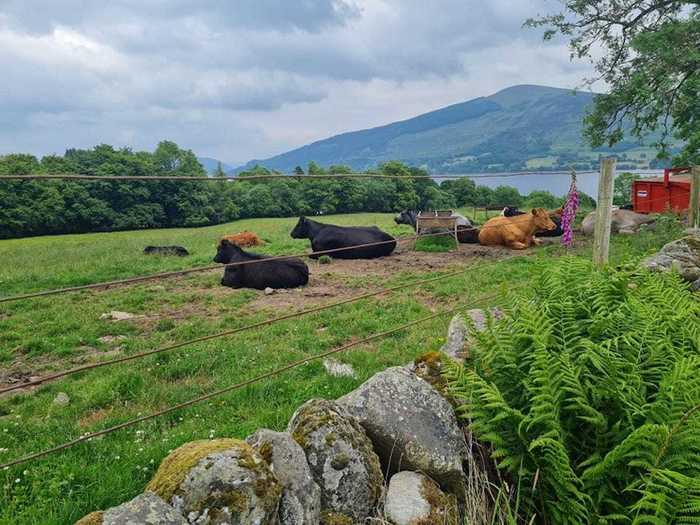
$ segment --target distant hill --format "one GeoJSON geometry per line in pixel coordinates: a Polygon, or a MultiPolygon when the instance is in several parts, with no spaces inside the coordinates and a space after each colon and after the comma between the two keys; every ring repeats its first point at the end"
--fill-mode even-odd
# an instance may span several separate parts
{"type": "Polygon", "coordinates": [[[284,172],[290,172],[297,166],[305,167],[313,160],[322,166],[345,164],[359,170],[372,167],[387,160],[399,160],[411,165],[424,167],[437,173],[569,168],[573,163],[579,169],[595,167],[600,153],[616,152],[623,168],[647,168],[655,155],[654,151],[631,142],[618,144],[615,148],[593,151],[584,144],[581,137],[582,119],[594,96],[590,93],[533,85],[516,85],[492,95],[456,104],[409,119],[370,129],[340,134],[267,159],[253,160],[234,171],[239,172],[257,164],[284,172]]]}
{"type": "MultiPolygon", "coordinates": [[[[220,161],[216,159],[205,157],[197,157],[197,159],[204,168],[210,175],[214,173],[220,161]]],[[[232,171],[235,167],[222,162],[222,169],[226,172],[232,171]]]]}

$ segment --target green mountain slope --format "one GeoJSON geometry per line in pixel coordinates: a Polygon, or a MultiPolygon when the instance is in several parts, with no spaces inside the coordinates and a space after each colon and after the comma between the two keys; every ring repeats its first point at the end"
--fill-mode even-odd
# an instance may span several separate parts
{"type": "MultiPolygon", "coordinates": [[[[399,160],[412,165],[425,167],[434,172],[458,172],[493,171],[568,167],[574,164],[579,168],[589,168],[603,150],[593,151],[584,144],[581,135],[582,119],[594,94],[534,85],[519,85],[508,88],[488,97],[481,97],[380,127],[337,135],[267,159],[251,161],[236,171],[250,168],[256,164],[289,173],[298,165],[304,167],[312,160],[323,166],[334,164],[346,164],[358,170],[372,167],[387,160],[399,160]]],[[[620,159],[631,167],[645,168],[654,157],[654,152],[635,143],[621,143],[611,151],[626,154],[620,159]]]]}

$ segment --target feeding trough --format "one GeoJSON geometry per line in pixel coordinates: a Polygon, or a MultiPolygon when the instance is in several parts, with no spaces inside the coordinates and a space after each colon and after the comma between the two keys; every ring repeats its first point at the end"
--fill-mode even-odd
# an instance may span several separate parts
{"type": "Polygon", "coordinates": [[[416,218],[416,234],[420,235],[425,232],[430,232],[444,229],[449,231],[453,236],[456,242],[459,243],[457,224],[459,217],[454,214],[453,210],[440,210],[438,211],[423,211],[418,214],[416,218]]]}

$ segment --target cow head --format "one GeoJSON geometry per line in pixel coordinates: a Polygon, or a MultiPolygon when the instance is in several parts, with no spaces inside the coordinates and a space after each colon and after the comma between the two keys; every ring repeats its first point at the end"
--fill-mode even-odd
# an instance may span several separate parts
{"type": "Polygon", "coordinates": [[[530,211],[534,218],[534,223],[538,231],[539,230],[546,230],[548,231],[556,229],[556,224],[552,220],[548,212],[543,208],[535,208],[530,211]]]}
{"type": "Polygon", "coordinates": [[[403,224],[415,227],[416,223],[416,218],[417,212],[413,210],[405,210],[395,216],[394,220],[396,224],[403,224]]]}
{"type": "Polygon", "coordinates": [[[227,239],[223,239],[219,242],[217,253],[213,261],[217,263],[227,264],[240,258],[243,254],[242,249],[227,239]]]}
{"type": "Polygon", "coordinates": [[[561,217],[563,213],[563,207],[560,207],[560,208],[550,211],[549,214],[551,218],[561,218],[561,217]]]}
{"type": "Polygon", "coordinates": [[[513,206],[507,206],[502,209],[501,215],[507,217],[511,217],[521,215],[525,214],[524,213],[513,206]]]}
{"type": "Polygon", "coordinates": [[[295,239],[308,238],[309,234],[309,225],[308,220],[305,216],[301,216],[293,230],[291,231],[290,236],[295,239]]]}

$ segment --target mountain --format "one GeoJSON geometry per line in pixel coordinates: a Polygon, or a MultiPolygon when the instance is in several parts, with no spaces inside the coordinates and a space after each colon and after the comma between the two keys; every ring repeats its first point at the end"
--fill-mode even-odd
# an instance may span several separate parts
{"type": "Polygon", "coordinates": [[[613,149],[592,150],[584,144],[581,135],[582,119],[594,96],[590,93],[535,85],[516,85],[491,95],[452,105],[405,120],[370,129],[340,134],[267,159],[253,160],[234,171],[239,172],[259,165],[284,172],[291,172],[297,166],[306,167],[311,160],[321,165],[346,164],[359,171],[389,160],[399,160],[411,165],[424,167],[435,173],[567,168],[574,164],[579,169],[594,167],[601,152],[614,152],[630,168],[647,168],[654,157],[653,151],[638,144],[629,142],[619,144],[613,149]]]}
{"type": "Polygon", "coordinates": [[[223,171],[228,172],[234,169],[233,167],[216,159],[205,157],[197,157],[197,159],[202,165],[209,175],[212,175],[216,170],[219,162],[221,162],[223,171]]]}

